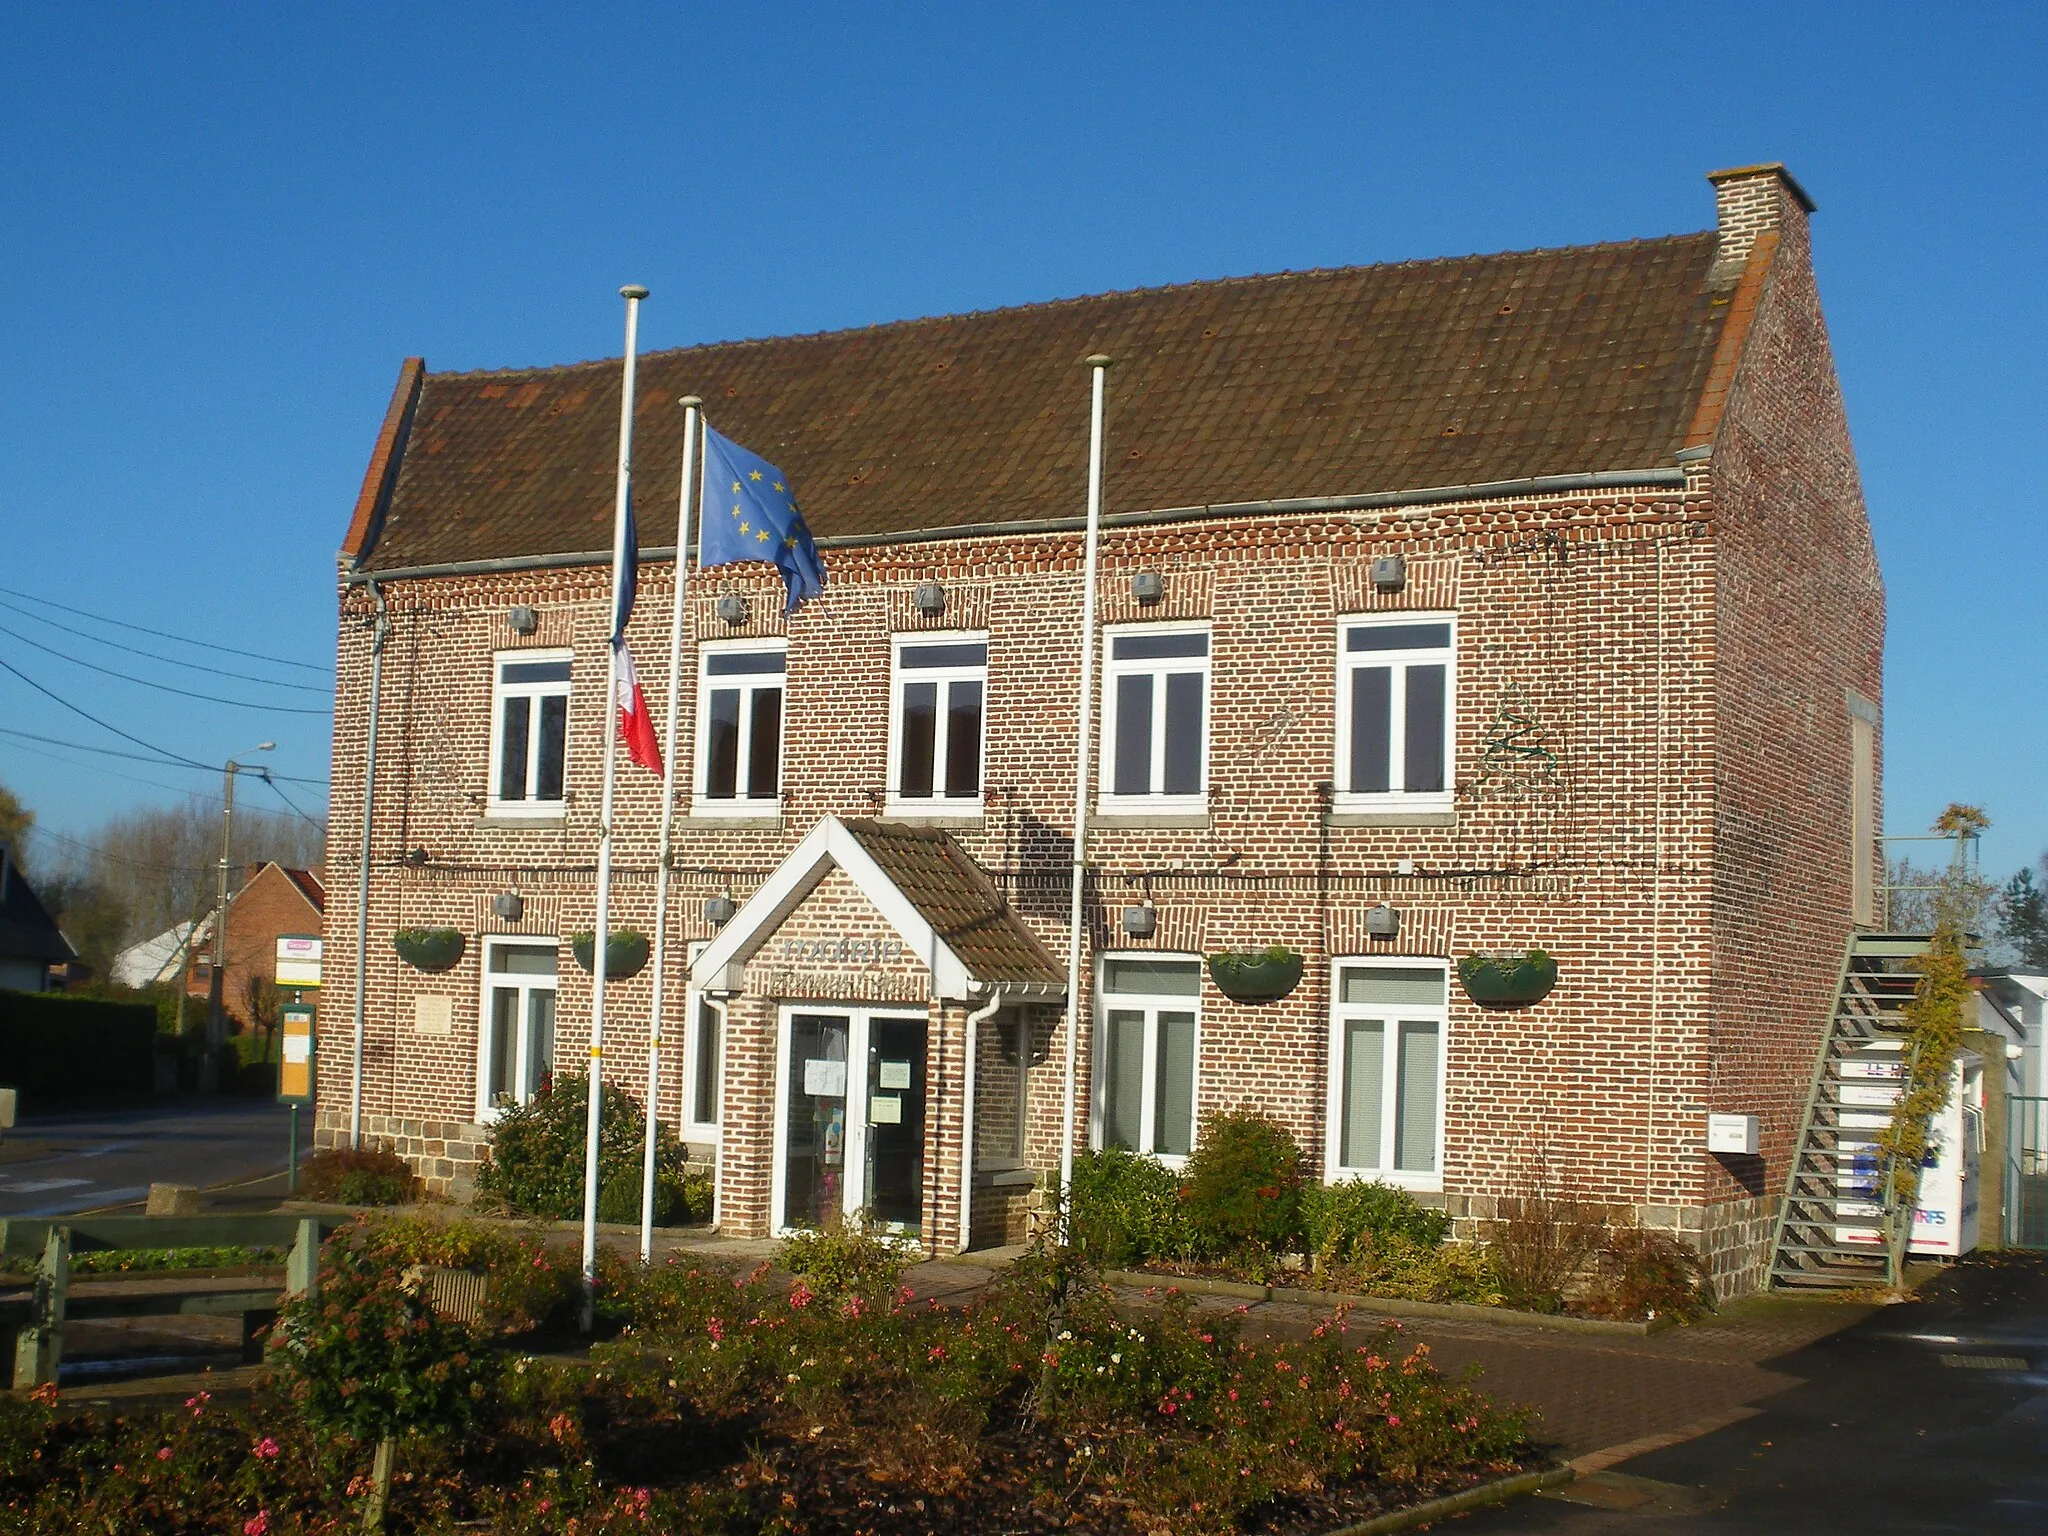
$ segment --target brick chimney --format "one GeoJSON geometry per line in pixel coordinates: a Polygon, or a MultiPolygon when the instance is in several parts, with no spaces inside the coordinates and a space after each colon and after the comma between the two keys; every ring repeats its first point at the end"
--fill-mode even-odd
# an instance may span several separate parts
{"type": "Polygon", "coordinates": [[[1816,210],[1813,201],[1782,164],[1770,163],[1714,171],[1707,175],[1716,192],[1719,247],[1715,273],[1739,274],[1761,232],[1798,228],[1803,235],[1806,217],[1816,210]]]}

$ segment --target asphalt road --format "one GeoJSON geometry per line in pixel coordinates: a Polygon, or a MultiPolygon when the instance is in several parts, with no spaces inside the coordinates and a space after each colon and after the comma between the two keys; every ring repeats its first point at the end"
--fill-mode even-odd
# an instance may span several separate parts
{"type": "Polygon", "coordinates": [[[33,1118],[0,1135],[0,1217],[39,1217],[68,1214],[143,1201],[152,1182],[173,1182],[208,1188],[258,1179],[285,1168],[290,1109],[267,1100],[193,1099],[171,1104],[33,1118]]]}
{"type": "Polygon", "coordinates": [[[1456,1536],[1563,1533],[1569,1536],[1619,1536],[1623,1533],[1849,1533],[2048,1532],[2048,1254],[1989,1256],[1960,1266],[1926,1286],[1919,1300],[1882,1309],[1850,1328],[1767,1364],[1801,1383],[1758,1403],[1761,1413],[1703,1437],[1635,1457],[1549,1494],[1441,1525],[1456,1536]]]}

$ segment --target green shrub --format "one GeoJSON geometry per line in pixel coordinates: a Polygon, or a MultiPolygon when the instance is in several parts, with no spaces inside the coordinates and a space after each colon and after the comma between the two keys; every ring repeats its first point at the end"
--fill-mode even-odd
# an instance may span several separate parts
{"type": "Polygon", "coordinates": [[[1323,1269],[1324,1282],[1329,1288],[1367,1295],[1427,1302],[1458,1302],[1482,1305],[1499,1305],[1503,1302],[1502,1281],[1487,1251],[1471,1245],[1418,1242],[1398,1234],[1362,1237],[1346,1258],[1323,1269]]]}
{"type": "MultiPolygon", "coordinates": [[[[476,1183],[479,1193],[497,1200],[512,1213],[547,1220],[574,1220],[583,1214],[588,1078],[581,1074],[561,1077],[525,1105],[505,1110],[492,1127],[489,1146],[476,1183]]],[[[601,1090],[598,1217],[605,1222],[637,1223],[640,1219],[646,1118],[639,1100],[607,1082],[601,1090]]],[[[658,1225],[670,1225],[687,1218],[685,1154],[671,1130],[657,1122],[654,1218],[658,1225]]]]}
{"type": "Polygon", "coordinates": [[[1610,1230],[1594,1258],[1593,1275],[1582,1301],[1583,1310],[1595,1316],[1644,1321],[1668,1315],[1689,1323],[1711,1310],[1711,1292],[1697,1251],[1667,1233],[1633,1227],[1610,1230]]]}
{"type": "Polygon", "coordinates": [[[1302,1226],[1309,1254],[1323,1264],[1348,1262],[1361,1245],[1396,1239],[1424,1248],[1436,1248],[1448,1234],[1450,1223],[1445,1213],[1420,1205],[1408,1191],[1377,1182],[1349,1179],[1332,1185],[1311,1185],[1303,1190],[1301,1201],[1302,1226]]]}
{"type": "Polygon", "coordinates": [[[0,1082],[18,1088],[21,1113],[40,1113],[50,1106],[109,1104],[149,1098],[153,1092],[157,1010],[150,1002],[115,1001],[63,993],[25,993],[0,990],[0,1082]]]}
{"type": "Polygon", "coordinates": [[[1200,1245],[1177,1176],[1154,1160],[1117,1147],[1075,1157],[1068,1211],[1070,1243],[1097,1264],[1113,1267],[1159,1258],[1183,1259],[1192,1255],[1200,1245]]]}
{"type": "Polygon", "coordinates": [[[873,1294],[895,1288],[909,1259],[908,1249],[858,1216],[826,1228],[796,1232],[783,1242],[778,1254],[778,1267],[807,1282],[814,1292],[827,1295],[873,1294]]]}
{"type": "Polygon", "coordinates": [[[1204,1122],[1188,1165],[1184,1193],[1198,1238],[1206,1249],[1220,1253],[1291,1251],[1300,1241],[1304,1153],[1283,1126],[1259,1112],[1245,1110],[1215,1115],[1204,1122]]]}
{"type": "Polygon", "coordinates": [[[495,1361],[468,1327],[442,1319],[431,1308],[414,1264],[419,1262],[402,1226],[373,1223],[341,1229],[323,1248],[321,1286],[316,1296],[288,1301],[280,1315],[276,1361],[295,1399],[314,1426],[364,1442],[415,1434],[447,1434],[467,1427],[487,1398],[495,1361]]]}
{"type": "Polygon", "coordinates": [[[300,1165],[300,1189],[307,1199],[355,1205],[388,1206],[404,1203],[416,1195],[419,1182],[405,1159],[385,1146],[331,1147],[314,1153],[300,1165]]]}

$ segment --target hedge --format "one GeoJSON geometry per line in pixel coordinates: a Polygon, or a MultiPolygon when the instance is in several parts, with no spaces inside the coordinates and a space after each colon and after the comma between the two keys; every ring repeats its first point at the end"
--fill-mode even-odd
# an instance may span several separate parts
{"type": "Polygon", "coordinates": [[[92,1105],[146,1099],[153,1093],[157,1012],[153,1005],[0,990],[0,1085],[18,1089],[22,1112],[37,1112],[56,1105],[92,1105]]]}

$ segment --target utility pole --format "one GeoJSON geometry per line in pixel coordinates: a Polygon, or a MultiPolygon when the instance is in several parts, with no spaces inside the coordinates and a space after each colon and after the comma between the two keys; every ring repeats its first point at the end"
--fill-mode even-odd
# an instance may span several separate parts
{"type": "MultiPolygon", "coordinates": [[[[212,953],[207,1034],[207,1056],[201,1068],[202,1085],[218,1086],[217,1053],[226,1040],[224,975],[228,915],[232,819],[235,776],[243,767],[231,756],[224,765],[224,798],[222,846],[217,875],[216,904],[212,936],[212,953]]],[[[275,743],[266,740],[251,751],[274,751],[275,743]]]]}

